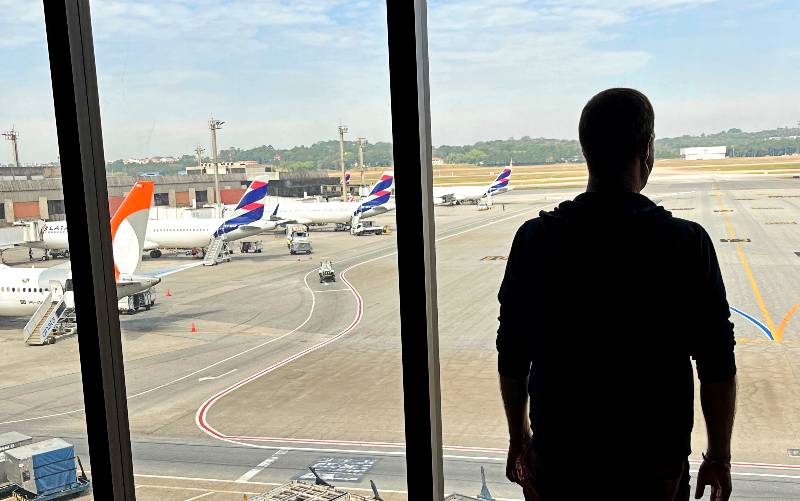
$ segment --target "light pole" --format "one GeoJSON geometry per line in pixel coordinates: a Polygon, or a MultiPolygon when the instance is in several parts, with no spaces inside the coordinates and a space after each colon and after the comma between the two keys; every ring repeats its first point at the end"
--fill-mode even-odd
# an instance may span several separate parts
{"type": "Polygon", "coordinates": [[[360,172],[360,183],[363,187],[364,183],[364,168],[363,149],[366,142],[366,138],[362,137],[357,138],[359,160],[360,172]]]}
{"type": "Polygon", "coordinates": [[[346,174],[344,158],[344,133],[348,132],[348,127],[341,125],[338,128],[339,137],[340,155],[341,178],[342,190],[342,200],[347,201],[347,192],[346,174]]]}
{"type": "Polygon", "coordinates": [[[222,128],[222,126],[225,122],[219,120],[215,120],[212,116],[208,123],[211,132],[212,154],[212,161],[214,169],[215,195],[215,200],[216,216],[221,218],[221,205],[218,172],[217,145],[216,140],[216,131],[222,128]]]}
{"type": "Polygon", "coordinates": [[[1,134],[11,142],[12,148],[12,153],[14,161],[16,167],[19,168],[20,166],[18,151],[18,142],[19,135],[12,125],[12,129],[1,134]]]}

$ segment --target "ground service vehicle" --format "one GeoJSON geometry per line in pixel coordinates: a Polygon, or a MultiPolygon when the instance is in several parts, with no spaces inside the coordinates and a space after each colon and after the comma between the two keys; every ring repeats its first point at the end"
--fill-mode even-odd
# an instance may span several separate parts
{"type": "Polygon", "coordinates": [[[312,248],[310,242],[292,242],[289,247],[290,247],[290,255],[303,254],[312,254],[312,248]]]}
{"type": "Polygon", "coordinates": [[[141,308],[148,310],[156,303],[156,294],[154,288],[151,288],[144,291],[133,294],[119,299],[118,304],[119,313],[134,314],[141,308]]]}
{"type": "Polygon", "coordinates": [[[73,445],[57,438],[15,447],[5,451],[3,459],[0,463],[6,482],[0,486],[0,494],[11,495],[15,501],[53,501],[70,497],[88,490],[90,483],[78,458],[75,454],[73,445]],[[81,470],[79,475],[77,469],[81,470]]]}
{"type": "Polygon", "coordinates": [[[328,258],[323,258],[320,263],[319,271],[319,275],[320,283],[327,282],[336,282],[335,273],[333,268],[331,260],[328,258]]]}
{"type": "Polygon", "coordinates": [[[261,253],[262,251],[263,245],[261,241],[240,241],[240,253],[261,253]]]}
{"type": "Polygon", "coordinates": [[[379,235],[384,234],[384,227],[380,226],[374,225],[372,221],[368,220],[364,221],[361,221],[351,228],[351,234],[356,236],[369,235],[379,235]]]}

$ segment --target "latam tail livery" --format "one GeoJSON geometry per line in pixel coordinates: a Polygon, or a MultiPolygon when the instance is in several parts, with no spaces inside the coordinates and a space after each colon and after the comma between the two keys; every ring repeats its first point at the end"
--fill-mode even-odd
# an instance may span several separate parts
{"type": "Polygon", "coordinates": [[[271,219],[281,222],[289,222],[305,224],[327,224],[331,223],[350,224],[354,217],[368,218],[394,210],[395,206],[390,201],[391,192],[394,179],[393,171],[386,171],[381,176],[372,189],[369,195],[360,201],[306,202],[290,202],[282,201],[274,206],[267,207],[267,211],[272,214],[271,219]]]}
{"type": "Polygon", "coordinates": [[[434,203],[441,205],[455,205],[470,202],[477,202],[488,195],[493,196],[508,192],[514,188],[509,185],[511,178],[513,162],[501,172],[489,186],[469,186],[433,187],[434,203]]]}

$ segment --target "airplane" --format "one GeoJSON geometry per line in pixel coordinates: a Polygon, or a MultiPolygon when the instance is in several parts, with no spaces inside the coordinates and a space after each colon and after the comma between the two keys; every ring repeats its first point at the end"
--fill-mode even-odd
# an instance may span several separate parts
{"type": "Polygon", "coordinates": [[[463,186],[433,187],[433,193],[434,203],[438,205],[458,205],[467,202],[478,202],[487,195],[492,196],[508,192],[514,188],[509,185],[513,166],[513,162],[506,168],[505,168],[489,186],[463,186]]]}
{"type": "MultiPolygon", "coordinates": [[[[162,255],[161,248],[201,249],[208,246],[211,240],[218,237],[231,241],[251,236],[276,228],[277,222],[262,219],[264,211],[264,198],[267,193],[268,180],[263,176],[255,177],[231,215],[224,218],[195,218],[164,220],[151,220],[147,226],[144,250],[149,251],[151,257],[156,258],[162,255]]],[[[67,226],[65,221],[45,222],[42,227],[39,241],[27,241],[17,244],[21,246],[43,249],[68,249],[67,226]]]]}
{"type": "Polygon", "coordinates": [[[334,223],[344,225],[351,224],[354,218],[369,218],[395,209],[394,203],[389,203],[394,176],[392,171],[386,171],[381,176],[367,197],[363,201],[303,202],[290,202],[282,201],[275,206],[271,219],[279,224],[293,223],[308,224],[323,224],[334,223]]]}
{"type": "MultiPolygon", "coordinates": [[[[156,276],[135,275],[136,269],[140,263],[153,193],[153,181],[137,181],[111,219],[112,240],[114,260],[114,268],[118,299],[147,289],[159,283],[163,274],[156,276]]],[[[0,316],[26,316],[34,314],[51,293],[57,290],[72,291],[72,275],[70,263],[66,262],[50,268],[13,268],[0,264],[0,316]]]]}

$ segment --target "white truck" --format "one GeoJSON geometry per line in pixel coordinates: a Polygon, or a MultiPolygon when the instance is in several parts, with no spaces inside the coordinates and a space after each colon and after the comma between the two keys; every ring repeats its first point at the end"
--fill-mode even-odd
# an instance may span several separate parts
{"type": "Polygon", "coordinates": [[[384,226],[375,226],[371,220],[367,220],[365,221],[361,221],[351,228],[351,234],[356,236],[369,235],[381,235],[385,233],[384,226]]]}
{"type": "Polygon", "coordinates": [[[119,299],[118,303],[118,307],[120,314],[134,314],[141,308],[148,310],[156,303],[156,294],[154,288],[151,287],[150,289],[124,297],[119,299]]]}
{"type": "Polygon", "coordinates": [[[307,226],[302,224],[288,224],[286,227],[287,247],[291,248],[292,243],[311,243],[311,241],[307,226]]]}

